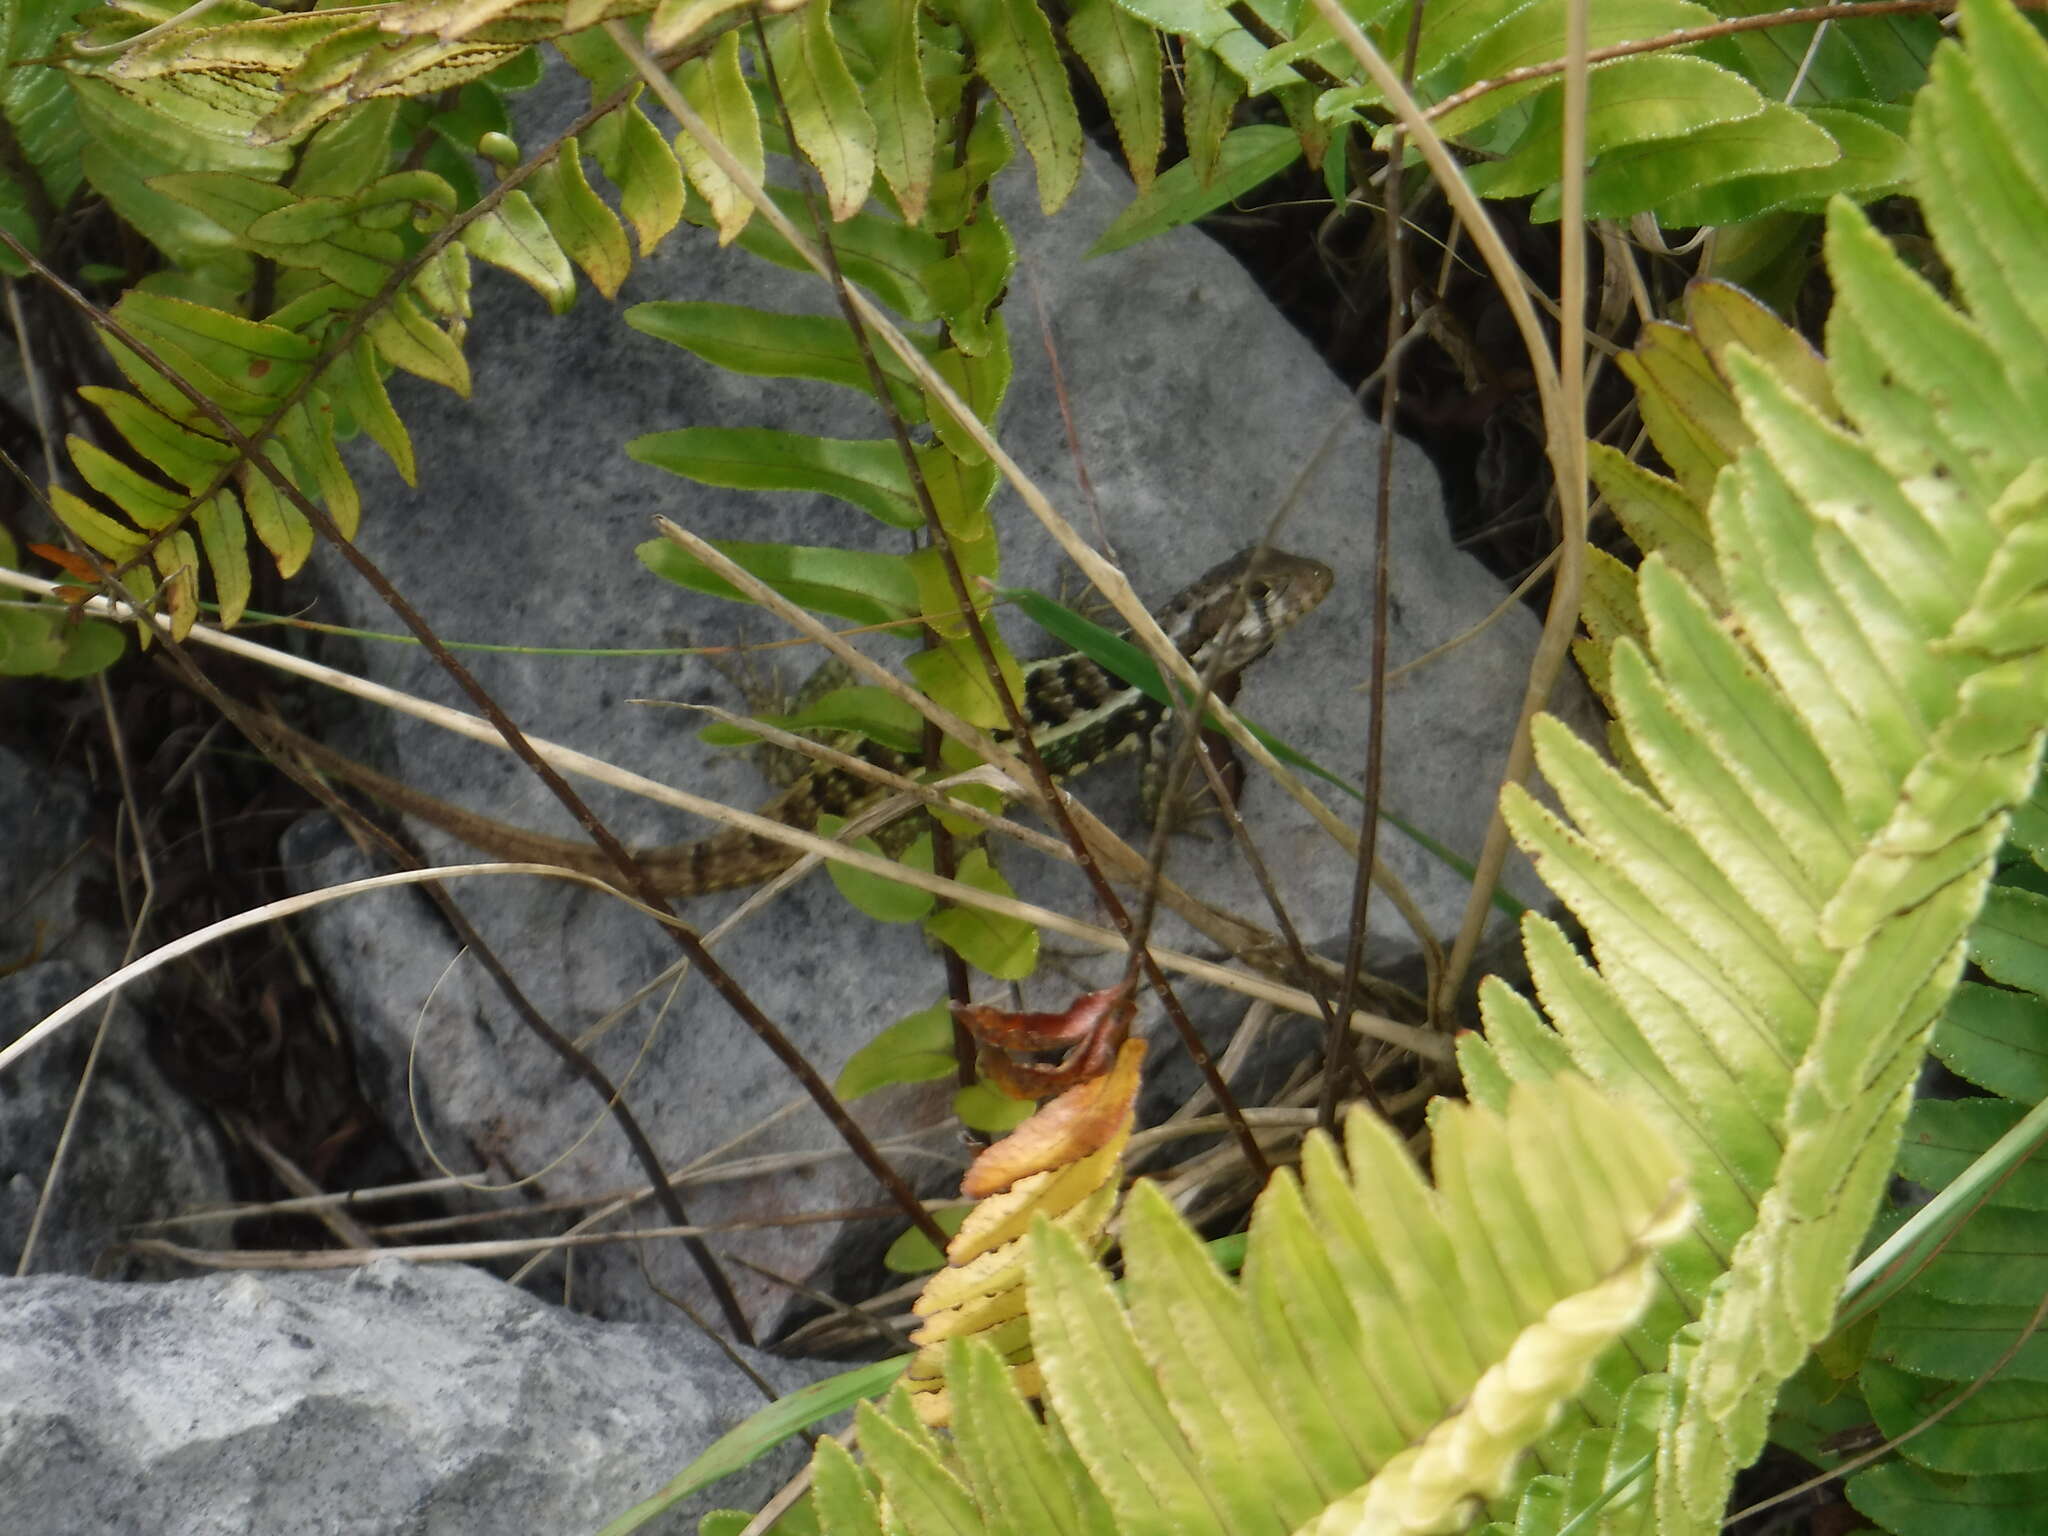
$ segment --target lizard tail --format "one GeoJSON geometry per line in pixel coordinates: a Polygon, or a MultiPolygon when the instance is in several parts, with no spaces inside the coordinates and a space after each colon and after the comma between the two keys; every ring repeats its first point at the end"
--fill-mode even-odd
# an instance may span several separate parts
{"type": "MultiPolygon", "coordinates": [[[[618,870],[604,853],[584,840],[540,833],[495,820],[435,796],[359,762],[302,733],[273,716],[253,716],[247,723],[274,748],[290,752],[320,771],[341,780],[394,809],[417,818],[500,860],[557,865],[618,886],[623,882],[618,870]]],[[[664,896],[685,897],[738,887],[764,879],[797,861],[798,850],[737,827],[695,842],[632,850],[664,896]]]]}

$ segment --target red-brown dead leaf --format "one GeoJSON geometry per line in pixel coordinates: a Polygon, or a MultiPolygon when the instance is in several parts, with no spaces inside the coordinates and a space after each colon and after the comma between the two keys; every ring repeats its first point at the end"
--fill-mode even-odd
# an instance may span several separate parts
{"type": "Polygon", "coordinates": [[[1010,1051],[1047,1050],[1072,1045],[1102,1027],[1106,1016],[1121,1002],[1127,1020],[1132,1002],[1127,989],[1121,985],[1080,996],[1062,1013],[1015,1012],[981,1004],[955,1005],[955,1017],[983,1044],[1010,1051]]]}
{"type": "Polygon", "coordinates": [[[56,565],[68,573],[89,582],[97,582],[98,574],[92,563],[82,554],[62,547],[38,543],[33,543],[28,546],[31,552],[56,565]]]}
{"type": "Polygon", "coordinates": [[[1008,1097],[1023,1100],[1042,1100],[1109,1071],[1118,1047],[1128,1035],[1128,1018],[1108,1017],[1103,1027],[1088,1035],[1056,1063],[1023,1063],[1003,1052],[985,1047],[977,1054],[977,1069],[983,1081],[1008,1097]]]}
{"type": "Polygon", "coordinates": [[[1098,1150],[1115,1137],[1131,1118],[1146,1045],[1143,1039],[1122,1041],[1113,1068],[1055,1097],[1009,1135],[983,1151],[969,1167],[961,1189],[968,1198],[983,1199],[1001,1193],[1028,1176],[1070,1164],[1098,1150]]]}

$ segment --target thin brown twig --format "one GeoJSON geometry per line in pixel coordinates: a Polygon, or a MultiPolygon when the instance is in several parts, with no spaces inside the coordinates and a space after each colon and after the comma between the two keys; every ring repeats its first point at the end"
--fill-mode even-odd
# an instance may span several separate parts
{"type": "MultiPolygon", "coordinates": [[[[1340,1021],[1348,1019],[1359,982],[1368,928],[1383,784],[1391,546],[1391,499],[1399,392],[1401,347],[1407,327],[1408,288],[1403,260],[1403,182],[1405,132],[1397,123],[1387,155],[1384,207],[1389,299],[1386,369],[1381,389],[1374,542],[1373,592],[1369,604],[1369,688],[1359,836],[1339,998],[1324,1041],[1322,1089],[1318,1101],[1318,1123],[1326,1134],[1334,1134],[1338,1108],[1352,1055],[1340,1021]]],[[[1413,84],[1423,23],[1424,0],[1414,0],[1400,75],[1405,86],[1413,84]]]]}
{"type": "MultiPolygon", "coordinates": [[[[1625,57],[1695,45],[1733,34],[1817,22],[1910,13],[1948,13],[1957,9],[1957,0],[1841,0],[1837,3],[1808,6],[1760,15],[1738,17],[1587,51],[1585,56],[1588,67],[1625,57]]],[[[1568,57],[1513,69],[1459,90],[1422,112],[1425,120],[1434,122],[1484,95],[1512,85],[1563,74],[1570,65],[1568,57]]],[[[2048,0],[2014,0],[2021,10],[2048,8],[2048,0]]]]}
{"type": "MultiPolygon", "coordinates": [[[[1223,792],[1221,777],[1207,752],[1198,758],[1226,824],[1262,893],[1280,931],[1280,942],[1294,963],[1302,990],[1313,1002],[1328,1030],[1350,1014],[1336,1012],[1323,982],[1328,970],[1311,958],[1236,807],[1223,792]]],[[[1349,410],[1334,416],[1315,449],[1301,465],[1261,536],[1261,544],[1270,547],[1277,542],[1286,520],[1335,445],[1349,410]]],[[[1429,976],[1434,977],[1441,966],[1441,953],[1432,935],[1393,875],[1374,860],[1371,873],[1410,922],[1429,976]]],[[[1362,398],[1387,372],[1395,360],[1417,336],[1411,332],[1398,343],[1376,369],[1352,391],[1354,399],[1362,398]]],[[[1169,802],[1182,772],[1177,754],[1168,785],[1169,802]]],[[[1150,868],[1162,869],[1161,852],[1154,847],[1150,868]]],[[[1212,680],[1198,675],[1198,694],[1207,689],[1212,680]]],[[[1163,876],[1157,885],[1162,895],[1168,894],[1163,876]]],[[[1368,1082],[1367,1091],[1377,1106],[1377,1096],[1368,1082]]],[[[1198,713],[1207,716],[1206,702],[1198,713]]]]}
{"type": "MultiPolygon", "coordinates": [[[[1312,959],[1273,880],[1267,864],[1233,800],[1227,796],[1222,776],[1208,752],[1202,751],[1196,755],[1221,814],[1275,920],[1303,990],[1312,998],[1322,1016],[1327,1039],[1347,1040],[1343,1022],[1350,1014],[1334,1009],[1323,973],[1312,959]]],[[[1369,1077],[1361,1080],[1367,1097],[1375,1109],[1385,1113],[1376,1088],[1369,1077]]],[[[1257,1120],[1256,1111],[1249,1111],[1246,1119],[1257,1120]]]]}
{"type": "Polygon", "coordinates": [[[909,1354],[916,1350],[907,1336],[886,1318],[868,1313],[821,1288],[814,1287],[729,1251],[723,1251],[722,1257],[805,1299],[825,1308],[828,1313],[856,1328],[873,1333],[894,1353],[909,1354]]]}
{"type": "Polygon", "coordinates": [[[631,1250],[642,1279],[652,1293],[678,1311],[712,1341],[734,1367],[749,1380],[768,1402],[773,1403],[780,1395],[775,1388],[735,1346],[712,1329],[689,1301],[665,1288],[656,1280],[646,1260],[644,1243],[635,1243],[631,1250]]]}
{"type": "Polygon", "coordinates": [[[1070,460],[1074,468],[1077,492],[1094,522],[1096,538],[1103,548],[1114,554],[1114,549],[1102,517],[1100,502],[1089,468],[1043,292],[1031,263],[1020,257],[1017,276],[1031,301],[1037,320],[1042,349],[1047,361],[1054,402],[1059,414],[1070,460]]]}
{"type": "MultiPolygon", "coordinates": [[[[437,881],[424,883],[421,891],[436,905],[459,947],[472,954],[526,1028],[589,1084],[618,1125],[644,1172],[649,1172],[655,1197],[674,1226],[689,1226],[691,1218],[672,1184],[660,1176],[659,1156],[620,1089],[594,1059],[560,1032],[533,1002],[445,884],[437,881]]],[[[403,868],[417,869],[425,866],[411,846],[348,803],[312,771],[298,765],[286,740],[266,732],[267,718],[222,695],[212,702],[231,706],[223,713],[267,756],[326,805],[344,824],[365,828],[389,858],[403,868]]],[[[685,1244],[728,1322],[745,1316],[727,1277],[700,1238],[687,1238],[685,1244]]],[[[743,1341],[752,1342],[750,1326],[734,1330],[743,1341]]]]}
{"type": "MultiPolygon", "coordinates": [[[[1135,982],[1138,956],[1145,950],[1159,906],[1174,811],[1184,793],[1192,767],[1199,760],[1216,803],[1264,894],[1295,960],[1303,987],[1316,1001],[1328,1026],[1337,1027],[1315,968],[1308,963],[1307,954],[1208,750],[1202,740],[1205,720],[1221,674],[1225,654],[1220,650],[1203,666],[1194,698],[1180,711],[1185,721],[1159,795],[1145,859],[1153,875],[1144,886],[1125,986],[1135,982]]],[[[1248,566],[1236,585],[1218,628],[1226,632],[1237,624],[1247,604],[1252,572],[1248,566]]],[[[1265,529],[1259,547],[1270,548],[1292,503],[1291,496],[1265,529]]]]}
{"type": "Polygon", "coordinates": [[[1727,1517],[1720,1529],[1726,1530],[1745,1519],[1854,1472],[1887,1455],[1935,1425],[1984,1389],[2005,1369],[2048,1318],[2048,1294],[2044,1296],[2025,1325],[1998,1359],[1959,1393],[1914,1426],[1882,1444],[1798,1485],[1751,1505],[1727,1517]]]}

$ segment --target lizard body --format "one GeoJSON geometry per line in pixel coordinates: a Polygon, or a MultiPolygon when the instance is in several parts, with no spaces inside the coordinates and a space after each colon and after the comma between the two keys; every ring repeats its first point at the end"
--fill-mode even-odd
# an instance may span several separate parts
{"type": "MultiPolygon", "coordinates": [[[[1322,563],[1273,549],[1244,551],[1201,576],[1156,612],[1162,628],[1200,672],[1220,650],[1219,693],[1327,595],[1335,578],[1322,563]],[[1237,621],[1224,627],[1240,583],[1247,589],[1237,621]]],[[[1046,766],[1057,776],[1071,775],[1136,747],[1147,746],[1156,765],[1170,710],[1078,652],[1024,664],[1023,710],[1046,766]]],[[[262,727],[323,771],[500,859],[560,865],[607,881],[616,881],[617,869],[588,841],[537,833],[480,815],[361,764],[273,719],[262,727]]],[[[700,840],[633,850],[663,895],[682,898],[759,883],[795,863],[801,852],[757,833],[733,829],[700,840]]],[[[841,767],[815,764],[761,809],[761,815],[808,831],[825,815],[851,816],[887,791],[841,767]]],[[[854,749],[861,758],[897,774],[916,772],[916,761],[878,742],[862,740],[854,749]]],[[[1155,774],[1147,772],[1148,799],[1156,790],[1155,774]]]]}

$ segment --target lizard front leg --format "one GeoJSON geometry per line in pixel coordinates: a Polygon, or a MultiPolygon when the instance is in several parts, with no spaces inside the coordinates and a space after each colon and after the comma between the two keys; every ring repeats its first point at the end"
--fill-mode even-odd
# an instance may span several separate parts
{"type": "MultiPolygon", "coordinates": [[[[1210,778],[1199,762],[1190,762],[1183,782],[1169,799],[1173,766],[1182,744],[1183,713],[1168,710],[1146,729],[1141,740],[1140,795],[1146,825],[1157,825],[1163,813],[1168,830],[1207,835],[1201,824],[1222,814],[1222,807],[1216,804],[1210,778]]],[[[1245,769],[1226,734],[1205,727],[1199,731],[1195,750],[1207,755],[1231,807],[1238,806],[1245,781],[1245,769]]],[[[1213,692],[1226,705],[1234,703],[1242,673],[1233,673],[1220,680],[1213,692]]]]}

